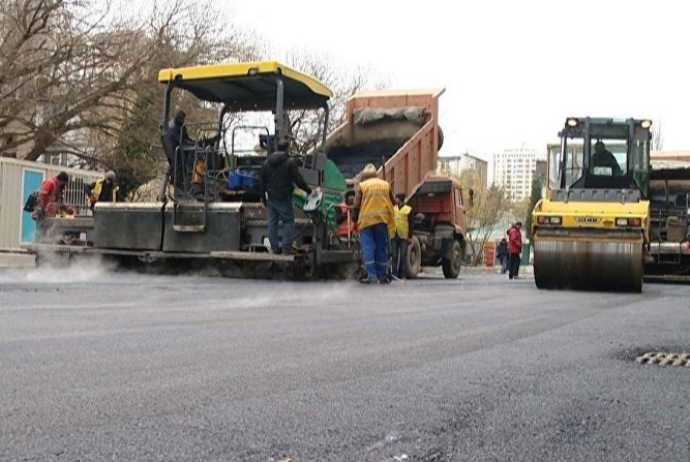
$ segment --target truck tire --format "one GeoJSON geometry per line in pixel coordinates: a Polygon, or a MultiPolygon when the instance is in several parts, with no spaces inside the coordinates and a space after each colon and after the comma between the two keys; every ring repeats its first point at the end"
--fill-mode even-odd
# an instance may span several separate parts
{"type": "Polygon", "coordinates": [[[452,259],[442,258],[442,268],[445,279],[453,279],[457,278],[460,273],[461,266],[463,253],[461,244],[458,240],[454,240],[453,243],[452,255],[452,259]]]}
{"type": "Polygon", "coordinates": [[[438,145],[437,150],[440,151],[444,143],[444,134],[440,126],[438,126],[438,145]]]}
{"type": "Polygon", "coordinates": [[[419,273],[421,266],[422,255],[421,250],[421,246],[418,238],[413,236],[412,239],[412,243],[408,247],[406,258],[407,258],[406,264],[407,274],[407,279],[415,279],[419,273]]]}

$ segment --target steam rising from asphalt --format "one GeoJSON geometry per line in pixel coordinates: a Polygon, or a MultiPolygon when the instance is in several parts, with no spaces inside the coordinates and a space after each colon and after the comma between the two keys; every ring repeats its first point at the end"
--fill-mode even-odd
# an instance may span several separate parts
{"type": "Polygon", "coordinates": [[[8,283],[27,282],[49,284],[61,284],[75,282],[83,282],[98,279],[111,272],[116,269],[116,264],[105,261],[99,257],[93,256],[83,259],[78,259],[67,264],[60,256],[42,256],[42,261],[40,266],[35,268],[13,269],[0,271],[0,283],[8,283]]]}

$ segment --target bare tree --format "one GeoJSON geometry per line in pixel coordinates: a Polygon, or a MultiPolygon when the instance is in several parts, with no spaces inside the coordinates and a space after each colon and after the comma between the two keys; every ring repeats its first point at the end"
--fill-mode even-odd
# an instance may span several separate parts
{"type": "MultiPolygon", "coordinates": [[[[78,166],[89,168],[100,166],[116,169],[125,183],[130,179],[133,186],[155,175],[158,158],[150,148],[158,141],[162,87],[157,81],[158,69],[213,62],[244,60],[257,56],[253,37],[236,29],[214,8],[211,1],[185,0],[150,4],[145,12],[137,11],[135,16],[121,14],[112,3],[93,0],[6,0],[0,5],[0,155],[14,153],[25,159],[34,160],[45,154],[70,154],[76,157],[78,166]]],[[[191,98],[185,104],[191,114],[204,109],[191,98]]]]}
{"type": "Polygon", "coordinates": [[[475,255],[475,264],[479,264],[483,257],[483,250],[491,235],[495,230],[502,217],[509,211],[511,204],[504,188],[493,185],[488,188],[479,177],[479,172],[472,170],[464,170],[458,179],[464,188],[472,188],[474,192],[474,203],[467,213],[468,224],[470,229],[468,235],[468,241],[473,255],[475,255]]]}
{"type": "Polygon", "coordinates": [[[110,4],[91,0],[7,0],[0,5],[0,30],[3,34],[0,46],[0,132],[5,142],[0,145],[0,153],[21,150],[25,159],[34,160],[46,152],[72,154],[88,160],[97,159],[102,153],[81,139],[86,131],[91,138],[95,131],[111,141],[118,138],[142,92],[149,93],[156,84],[156,74],[159,68],[243,58],[252,48],[212,6],[211,1],[178,0],[161,5],[153,3],[149,14],[142,18],[119,17],[110,4]]]}

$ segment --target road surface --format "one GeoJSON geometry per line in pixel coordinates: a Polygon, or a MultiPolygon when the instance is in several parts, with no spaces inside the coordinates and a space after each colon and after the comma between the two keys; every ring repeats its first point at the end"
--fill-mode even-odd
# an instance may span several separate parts
{"type": "Polygon", "coordinates": [[[232,280],[205,276],[162,276],[108,273],[96,268],[0,272],[0,461],[275,461],[290,458],[297,462],[318,461],[690,461],[690,411],[688,401],[690,368],[636,364],[633,358],[646,351],[690,351],[690,286],[646,285],[642,295],[537,291],[530,277],[511,282],[496,274],[467,274],[454,281],[430,278],[387,286],[362,286],[355,283],[299,283],[232,280]]]}

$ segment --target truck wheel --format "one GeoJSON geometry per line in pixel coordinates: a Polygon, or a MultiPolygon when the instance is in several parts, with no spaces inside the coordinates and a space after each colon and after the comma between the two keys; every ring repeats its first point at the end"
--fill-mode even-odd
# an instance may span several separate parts
{"type": "Polygon", "coordinates": [[[460,272],[462,259],[462,247],[459,241],[454,240],[453,244],[452,253],[452,259],[442,258],[442,266],[444,277],[448,279],[453,279],[457,278],[460,272]]]}
{"type": "Polygon", "coordinates": [[[444,143],[444,134],[440,126],[438,126],[438,145],[437,150],[440,151],[444,143]]]}
{"type": "Polygon", "coordinates": [[[406,263],[407,271],[407,279],[415,279],[420,271],[421,267],[421,262],[422,258],[421,247],[418,238],[413,236],[412,243],[408,246],[407,255],[406,254],[407,259],[406,263]]]}

